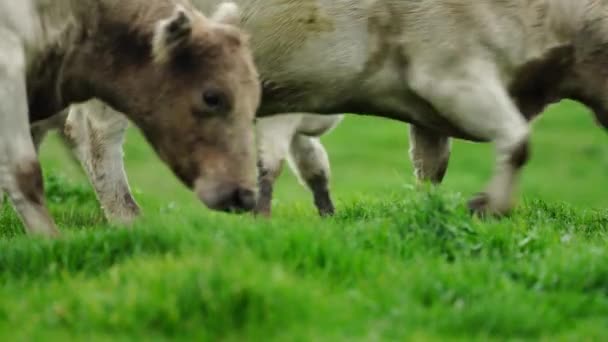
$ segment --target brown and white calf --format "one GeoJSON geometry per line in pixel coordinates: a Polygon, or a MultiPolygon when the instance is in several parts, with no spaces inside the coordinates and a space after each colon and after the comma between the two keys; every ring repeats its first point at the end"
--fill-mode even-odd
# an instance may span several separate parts
{"type": "MultiPolygon", "coordinates": [[[[411,155],[419,179],[440,183],[446,170],[450,154],[450,137],[494,143],[496,156],[494,173],[486,188],[469,202],[470,208],[479,213],[503,214],[511,211],[518,175],[527,160],[531,120],[548,105],[565,98],[578,100],[590,108],[604,127],[608,126],[608,0],[521,0],[517,1],[421,0],[414,1],[368,0],[341,1],[295,0],[236,0],[243,12],[243,26],[252,36],[251,42],[257,66],[263,81],[263,99],[258,112],[258,117],[297,112],[326,114],[345,113],[372,114],[410,123],[411,155]]],[[[218,0],[193,0],[198,9],[207,10],[218,4],[218,0]]]]}
{"type": "MultiPolygon", "coordinates": [[[[24,0],[0,2],[0,188],[7,193],[30,233],[53,235],[58,233],[45,205],[41,172],[29,125],[56,115],[71,104],[98,98],[129,117],[141,130],[159,155],[186,184],[195,190],[204,203],[215,209],[252,209],[254,204],[255,176],[255,159],[253,119],[260,97],[259,79],[243,33],[230,24],[238,21],[235,4],[222,5],[212,18],[207,18],[185,1],[159,0],[133,0],[128,2],[117,0],[24,0]]],[[[90,140],[99,138],[91,132],[90,140]]]]}

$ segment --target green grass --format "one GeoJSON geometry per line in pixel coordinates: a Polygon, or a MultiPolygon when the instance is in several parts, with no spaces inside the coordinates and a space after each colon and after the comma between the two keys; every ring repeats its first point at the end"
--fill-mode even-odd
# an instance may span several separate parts
{"type": "Polygon", "coordinates": [[[501,220],[472,218],[464,206],[467,196],[481,189],[492,172],[491,146],[456,142],[446,182],[440,189],[415,189],[407,151],[407,126],[378,118],[351,117],[324,139],[333,165],[332,186],[338,213],[331,220],[317,218],[308,192],[286,171],[278,183],[272,221],[208,212],[158,161],[135,131],[130,132],[126,148],[127,169],[136,198],[143,205],[144,215],[131,231],[106,225],[86,179],[51,137],[42,149],[48,202],[64,236],[55,242],[25,237],[19,222],[9,205],[1,208],[0,219],[0,340],[164,340],[168,339],[317,341],[542,339],[547,340],[601,340],[608,336],[608,199],[603,195],[608,184],[608,138],[581,106],[567,102],[551,109],[535,126],[532,160],[523,175],[520,206],[511,217],[501,220]]]}

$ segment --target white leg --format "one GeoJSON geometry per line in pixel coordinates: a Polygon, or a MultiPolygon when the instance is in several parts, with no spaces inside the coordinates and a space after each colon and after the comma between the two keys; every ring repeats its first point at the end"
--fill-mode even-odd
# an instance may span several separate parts
{"type": "Polygon", "coordinates": [[[272,195],[274,183],[282,171],[282,167],[289,151],[289,147],[297,125],[301,119],[301,115],[295,114],[290,115],[284,115],[258,119],[256,126],[257,135],[258,159],[258,189],[259,193],[256,208],[256,213],[266,216],[270,216],[271,212],[272,195]]]}
{"type": "Polygon", "coordinates": [[[10,199],[24,223],[28,233],[46,236],[54,236],[58,234],[56,227],[45,205],[42,175],[36,152],[30,132],[25,77],[25,55],[19,38],[8,32],[4,32],[0,27],[0,52],[0,116],[0,187],[8,193],[10,199]]]}
{"type": "Polygon", "coordinates": [[[409,138],[410,142],[410,146],[409,155],[414,167],[414,171],[417,181],[421,183],[429,181],[434,184],[441,183],[446,173],[451,151],[450,139],[447,137],[424,128],[413,125],[411,125],[409,138]]]}
{"type": "Polygon", "coordinates": [[[334,206],[331,198],[329,189],[330,169],[330,164],[327,152],[317,137],[312,137],[296,134],[291,142],[289,159],[289,165],[299,178],[301,182],[305,183],[313,193],[314,202],[321,216],[334,215],[334,206]]]}
{"type": "Polygon", "coordinates": [[[123,224],[130,224],[139,214],[140,210],[131,193],[124,168],[122,146],[126,130],[128,126],[128,121],[124,116],[97,100],[93,100],[84,104],[72,106],[66,121],[64,133],[66,139],[70,144],[74,153],[81,163],[90,181],[94,187],[98,198],[106,216],[110,221],[123,224]]]}
{"type": "Polygon", "coordinates": [[[511,100],[507,92],[501,83],[493,66],[472,61],[458,70],[442,71],[441,75],[435,72],[438,68],[417,69],[410,82],[417,92],[431,103],[453,123],[471,135],[481,139],[492,141],[495,146],[496,156],[495,171],[485,191],[469,202],[470,208],[479,213],[506,214],[512,207],[512,196],[518,173],[527,160],[529,125],[511,100]]]}

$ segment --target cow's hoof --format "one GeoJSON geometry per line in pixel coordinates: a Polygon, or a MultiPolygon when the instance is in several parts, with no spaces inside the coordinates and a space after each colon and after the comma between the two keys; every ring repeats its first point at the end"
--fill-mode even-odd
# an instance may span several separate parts
{"type": "Polygon", "coordinates": [[[489,212],[491,202],[490,197],[488,193],[483,192],[474,195],[468,202],[468,207],[472,214],[478,215],[483,217],[489,212]]]}
{"type": "Polygon", "coordinates": [[[256,218],[259,217],[266,219],[269,219],[271,216],[271,212],[270,208],[262,207],[257,207],[253,212],[253,213],[256,218]]]}
{"type": "Polygon", "coordinates": [[[511,206],[507,203],[500,205],[498,201],[493,200],[491,196],[487,192],[483,192],[475,195],[468,202],[468,207],[472,214],[482,217],[492,216],[497,218],[502,217],[508,215],[511,211],[511,206]]]}
{"type": "Polygon", "coordinates": [[[325,217],[333,216],[335,212],[335,209],[329,193],[326,189],[321,190],[314,191],[314,203],[317,209],[320,216],[325,217]]]}
{"type": "Polygon", "coordinates": [[[335,213],[335,209],[333,205],[329,205],[329,206],[319,208],[318,211],[320,216],[324,218],[333,216],[335,213]]]}

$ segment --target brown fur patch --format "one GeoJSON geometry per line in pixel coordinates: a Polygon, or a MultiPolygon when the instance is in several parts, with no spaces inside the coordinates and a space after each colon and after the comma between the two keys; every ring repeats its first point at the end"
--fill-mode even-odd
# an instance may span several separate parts
{"type": "Polygon", "coordinates": [[[431,182],[434,184],[440,184],[443,180],[447,172],[448,167],[449,163],[449,158],[445,158],[440,162],[439,167],[436,174],[431,178],[431,182]]]}
{"type": "Polygon", "coordinates": [[[28,201],[32,202],[39,205],[43,205],[44,201],[44,195],[42,175],[40,165],[38,161],[31,161],[27,162],[19,163],[15,171],[15,175],[18,187],[28,201]]]}
{"type": "Polygon", "coordinates": [[[510,162],[514,167],[518,169],[525,165],[525,164],[529,159],[529,144],[526,140],[518,146],[511,155],[510,162]]]}
{"type": "Polygon", "coordinates": [[[513,79],[509,87],[509,91],[511,95],[515,100],[522,114],[529,120],[541,113],[546,106],[554,102],[560,101],[564,94],[562,93],[564,84],[574,65],[574,48],[570,45],[553,48],[543,56],[528,63],[522,66],[517,70],[513,79]]]}
{"type": "Polygon", "coordinates": [[[379,71],[387,61],[394,59],[398,60],[401,65],[405,65],[407,61],[402,49],[400,42],[400,35],[402,35],[402,19],[398,14],[399,12],[393,9],[392,5],[388,2],[376,1],[369,9],[370,14],[368,20],[368,31],[375,44],[371,44],[372,50],[368,52],[368,57],[364,65],[363,77],[367,77],[379,71]]]}
{"type": "Polygon", "coordinates": [[[330,216],[334,214],[335,210],[330,194],[329,189],[328,178],[324,175],[316,175],[306,180],[306,182],[312,191],[314,198],[314,202],[320,216],[330,216]]]}
{"type": "Polygon", "coordinates": [[[257,213],[266,216],[270,216],[271,212],[274,183],[276,179],[280,174],[282,170],[284,163],[285,162],[281,161],[276,169],[272,170],[265,167],[261,161],[258,161],[258,170],[259,174],[258,179],[258,196],[255,211],[257,213]]]}
{"type": "Polygon", "coordinates": [[[28,70],[27,81],[27,90],[29,113],[29,119],[31,123],[46,119],[54,115],[62,106],[57,87],[51,86],[56,83],[60,75],[65,54],[61,50],[59,46],[55,45],[48,48],[41,58],[37,59],[28,70]]]}
{"type": "Polygon", "coordinates": [[[139,206],[133,197],[128,190],[129,189],[124,189],[123,192],[123,202],[126,207],[135,215],[138,215],[140,212],[139,206]]]}

